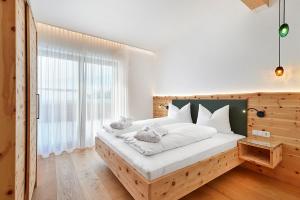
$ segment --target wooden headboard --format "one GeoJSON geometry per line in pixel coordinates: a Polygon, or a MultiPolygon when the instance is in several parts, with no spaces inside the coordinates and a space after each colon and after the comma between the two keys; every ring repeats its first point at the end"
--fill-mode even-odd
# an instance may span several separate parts
{"type": "Polygon", "coordinates": [[[246,164],[248,168],[250,168],[258,172],[277,178],[281,180],[295,185],[300,186],[300,93],[251,93],[247,94],[239,94],[217,95],[206,95],[184,96],[153,96],[153,117],[162,117],[167,115],[167,110],[159,105],[165,105],[176,99],[198,100],[199,99],[224,99],[222,100],[231,99],[229,100],[238,99],[248,99],[248,108],[255,108],[259,110],[265,110],[267,115],[263,118],[258,118],[255,111],[251,110],[248,113],[248,136],[252,136],[252,130],[265,130],[271,132],[271,138],[282,141],[284,143],[283,150],[283,161],[274,170],[250,164],[246,164]]]}

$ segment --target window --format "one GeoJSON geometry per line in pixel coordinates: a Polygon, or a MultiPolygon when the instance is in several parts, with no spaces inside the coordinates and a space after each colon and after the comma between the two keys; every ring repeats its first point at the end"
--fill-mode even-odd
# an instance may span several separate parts
{"type": "Polygon", "coordinates": [[[38,24],[39,39],[38,50],[38,92],[40,95],[40,119],[38,122],[38,155],[47,156],[51,153],[59,154],[64,151],[71,151],[76,148],[93,146],[96,133],[101,130],[103,123],[127,114],[127,51],[124,46],[108,41],[93,37],[42,24],[38,24]]]}
{"type": "Polygon", "coordinates": [[[94,139],[96,132],[101,130],[103,124],[113,119],[114,105],[113,92],[115,89],[114,77],[118,72],[117,68],[118,62],[114,60],[107,60],[98,58],[92,63],[90,59],[80,56],[70,56],[62,53],[60,57],[56,56],[46,56],[42,55],[38,57],[39,61],[38,70],[38,91],[40,95],[40,118],[38,128],[39,135],[38,140],[39,154],[46,155],[52,152],[59,154],[64,151],[71,151],[76,148],[90,146],[94,145],[94,139]]]}

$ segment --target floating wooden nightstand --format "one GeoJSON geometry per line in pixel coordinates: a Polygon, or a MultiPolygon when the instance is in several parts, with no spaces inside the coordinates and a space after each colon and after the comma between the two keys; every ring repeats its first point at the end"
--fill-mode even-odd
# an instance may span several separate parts
{"type": "Polygon", "coordinates": [[[239,158],[256,164],[270,168],[274,168],[281,162],[282,158],[282,143],[277,141],[271,140],[262,140],[254,138],[246,138],[244,139],[243,139],[238,142],[239,154],[239,158]]]}

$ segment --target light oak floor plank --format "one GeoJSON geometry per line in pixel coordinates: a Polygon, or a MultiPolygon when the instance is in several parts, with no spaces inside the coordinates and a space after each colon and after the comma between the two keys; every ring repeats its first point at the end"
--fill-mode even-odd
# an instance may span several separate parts
{"type": "Polygon", "coordinates": [[[78,174],[76,173],[74,163],[72,162],[71,155],[73,154],[64,154],[56,157],[56,166],[57,194],[57,200],[82,200],[86,199],[82,188],[79,181],[78,174]]]}
{"type": "MultiPolygon", "coordinates": [[[[122,200],[130,200],[134,199],[130,195],[118,180],[106,166],[104,162],[97,154],[94,150],[89,149],[75,152],[70,154],[65,154],[58,156],[38,160],[38,185],[34,193],[33,200],[122,200]]],[[[289,200],[293,200],[300,199],[300,188],[287,184],[240,167],[238,167],[214,180],[190,194],[184,197],[183,200],[242,200],[276,200],[280,199],[289,200]]]]}
{"type": "Polygon", "coordinates": [[[43,159],[39,159],[38,164],[37,176],[38,178],[38,189],[35,190],[33,199],[40,200],[57,200],[57,192],[56,187],[57,189],[56,169],[56,157],[49,157],[51,158],[43,159]]]}

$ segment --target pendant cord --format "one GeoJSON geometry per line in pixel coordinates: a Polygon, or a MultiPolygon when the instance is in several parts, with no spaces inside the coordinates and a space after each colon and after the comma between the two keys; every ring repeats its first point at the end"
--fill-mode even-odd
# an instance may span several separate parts
{"type": "MultiPolygon", "coordinates": [[[[281,39],[280,34],[278,34],[279,36],[279,66],[281,66],[281,39]]],[[[279,29],[281,25],[281,8],[280,10],[281,6],[281,0],[279,0],[279,29]]]]}
{"type": "Polygon", "coordinates": [[[285,6],[286,8],[285,2],[287,1],[284,0],[284,4],[283,15],[283,23],[285,23],[286,22],[285,17],[285,6]]]}

